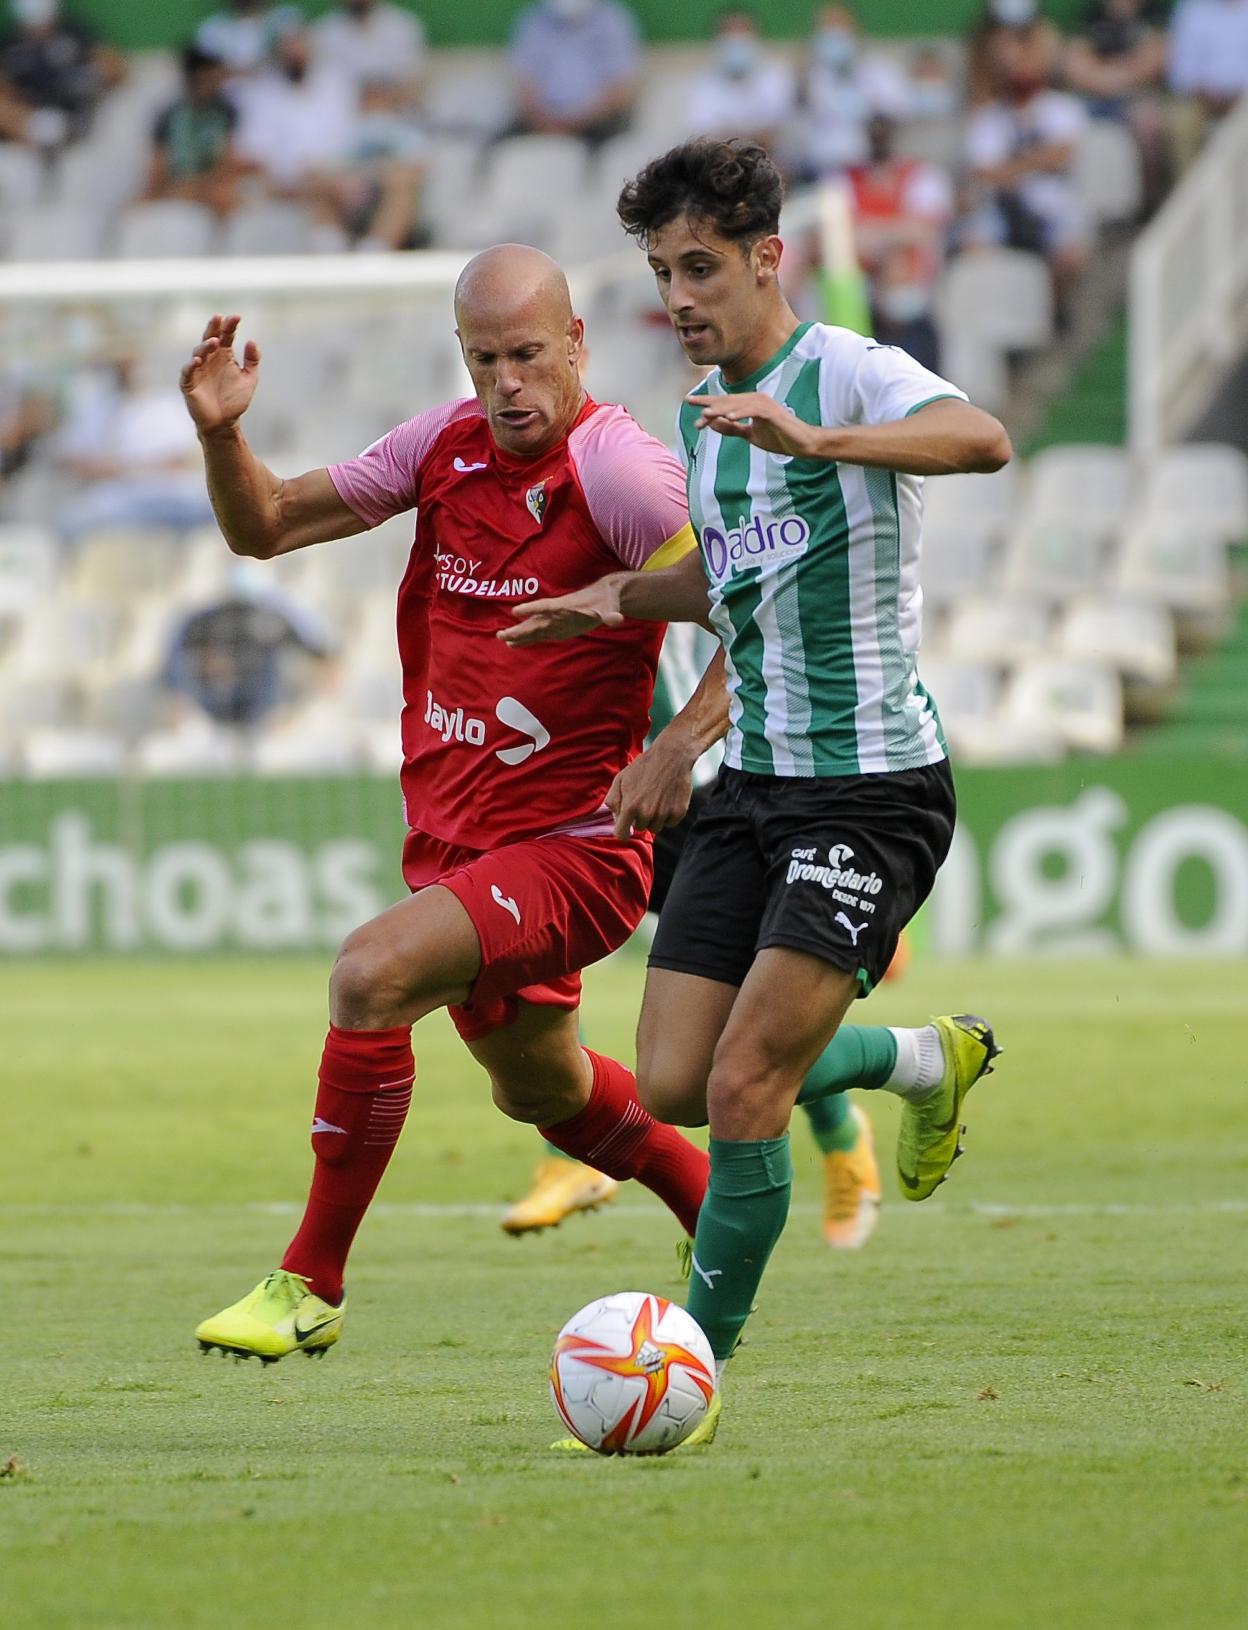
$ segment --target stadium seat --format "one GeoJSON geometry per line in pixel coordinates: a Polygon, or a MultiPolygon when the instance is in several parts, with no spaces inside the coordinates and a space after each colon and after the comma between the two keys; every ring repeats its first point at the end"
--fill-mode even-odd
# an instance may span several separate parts
{"type": "Polygon", "coordinates": [[[1032,519],[1021,523],[1007,544],[1002,571],[1002,585],[1012,593],[1042,599],[1051,604],[1059,603],[1100,581],[1106,553],[1103,529],[1069,517],[1032,519]]]}
{"type": "Polygon", "coordinates": [[[1004,667],[1027,657],[1040,654],[1048,648],[1049,615],[1045,606],[1028,596],[999,593],[968,597],[952,608],[940,640],[939,653],[942,658],[993,663],[1004,667]]]}
{"type": "Polygon", "coordinates": [[[1118,675],[1102,664],[1051,656],[1033,659],[1020,665],[1007,682],[1002,708],[1002,720],[1022,732],[1053,730],[1074,750],[1104,754],[1114,752],[1122,745],[1124,731],[1122,687],[1118,675]]]}
{"type": "Polygon", "coordinates": [[[472,135],[443,135],[435,137],[430,149],[428,166],[421,199],[422,218],[437,244],[449,243],[453,237],[456,224],[463,213],[474,209],[481,182],[483,166],[483,150],[480,138],[472,135]]]}
{"type": "Polygon", "coordinates": [[[513,121],[514,103],[510,71],[506,60],[498,52],[458,52],[451,56],[440,54],[431,59],[431,72],[424,99],[424,114],[435,135],[471,135],[479,139],[495,136],[513,121]]]}
{"type": "Polygon", "coordinates": [[[0,213],[24,210],[36,204],[43,193],[45,169],[38,155],[32,149],[9,143],[0,144],[0,213]]]}
{"type": "Polygon", "coordinates": [[[123,607],[114,600],[82,601],[63,596],[36,603],[20,624],[17,635],[3,662],[3,674],[12,679],[42,679],[52,676],[75,676],[111,659],[124,621],[123,607]]]}
{"type": "Polygon", "coordinates": [[[243,746],[238,734],[216,723],[205,715],[188,713],[176,726],[152,732],[139,742],[134,755],[136,768],[144,775],[175,778],[205,775],[229,774],[241,768],[243,760],[243,746]]]}
{"type": "Polygon", "coordinates": [[[14,218],[8,235],[7,258],[16,262],[35,262],[91,259],[99,254],[103,231],[102,222],[94,211],[58,203],[40,203],[23,211],[14,218]]]}
{"type": "Polygon", "coordinates": [[[1072,522],[1082,530],[1107,535],[1120,527],[1132,508],[1133,482],[1129,457],[1125,449],[1110,445],[1090,443],[1052,446],[1033,456],[1028,465],[1028,487],[1021,523],[1025,525],[1072,522]]]}
{"type": "Polygon", "coordinates": [[[305,210],[295,203],[273,200],[258,202],[241,208],[226,222],[221,247],[223,253],[236,256],[255,256],[304,253],[309,249],[310,220],[305,210]]]}
{"type": "Polygon", "coordinates": [[[330,698],[321,697],[286,715],[257,735],[250,745],[247,755],[247,766],[260,775],[279,776],[297,774],[348,774],[360,768],[362,755],[352,718],[341,704],[330,698]]]}
{"type": "Polygon", "coordinates": [[[133,204],[124,211],[117,224],[115,240],[115,255],[122,259],[197,258],[212,254],[217,233],[217,221],[212,211],[204,206],[185,201],[172,199],[133,204]]]}
{"type": "Polygon", "coordinates": [[[383,666],[378,659],[386,654],[370,651],[358,640],[348,654],[345,688],[345,701],[353,719],[390,726],[397,736],[397,723],[403,703],[402,678],[396,647],[392,663],[383,666]]]}
{"type": "Polygon", "coordinates": [[[961,167],[964,148],[963,122],[956,116],[903,120],[898,129],[897,150],[902,156],[922,159],[956,173],[961,167]]]}
{"type": "Polygon", "coordinates": [[[974,525],[991,521],[994,534],[1002,537],[1018,503],[1020,484],[1018,463],[1012,462],[998,471],[983,475],[951,475],[925,478],[923,489],[925,537],[928,525],[951,527],[965,522],[974,525]]]}
{"type": "Polygon", "coordinates": [[[572,136],[520,135],[501,140],[491,151],[479,205],[471,214],[463,211],[452,227],[450,241],[458,247],[473,248],[500,241],[524,242],[543,247],[554,240],[562,214],[575,205],[585,181],[587,164],[584,145],[572,136]]]}
{"type": "Polygon", "coordinates": [[[1150,518],[1128,531],[1113,579],[1121,590],[1166,606],[1174,617],[1181,646],[1203,646],[1220,633],[1228,621],[1232,601],[1227,547],[1223,538],[1192,527],[1179,516],[1150,518]]]}
{"type": "Polygon", "coordinates": [[[52,779],[90,777],[116,777],[123,773],[126,765],[126,747],[121,737],[100,730],[47,728],[30,731],[21,743],[21,756],[25,774],[32,779],[52,779]]]}
{"type": "Polygon", "coordinates": [[[84,535],[78,545],[67,581],[70,592],[83,599],[123,597],[172,584],[181,569],[182,553],[177,533],[167,529],[145,529],[141,532],[108,527],[84,535]]]}
{"type": "Polygon", "coordinates": [[[5,729],[18,734],[35,727],[59,727],[77,725],[83,716],[82,698],[79,687],[71,681],[53,674],[39,676],[33,679],[9,678],[5,670],[0,670],[0,719],[5,729]]]}
{"type": "Polygon", "coordinates": [[[359,729],[359,738],[365,767],[397,778],[402,761],[402,746],[399,728],[396,719],[385,723],[370,723],[365,721],[359,729]]]}
{"type": "Polygon", "coordinates": [[[969,516],[961,520],[932,521],[925,516],[923,528],[922,581],[925,603],[934,607],[944,606],[969,593],[980,593],[989,588],[997,573],[997,561],[994,545],[997,528],[991,517],[969,516]]]}
{"type": "Polygon", "coordinates": [[[1229,541],[1248,540],[1248,455],[1236,447],[1214,443],[1192,443],[1167,448],[1155,458],[1145,491],[1143,509],[1145,517],[1179,517],[1202,532],[1215,532],[1229,541]]]}
{"type": "Polygon", "coordinates": [[[1092,221],[1100,226],[1131,221],[1139,214],[1143,201],[1143,178],[1138,146],[1126,125],[1115,119],[1093,118],[1088,124],[1080,141],[1074,168],[1075,185],[1080,198],[1092,221]]]}
{"type": "Polygon", "coordinates": [[[57,581],[61,547],[58,538],[48,528],[27,524],[0,525],[0,618],[22,612],[50,593],[57,581]]]}
{"type": "Polygon", "coordinates": [[[130,673],[117,678],[92,684],[86,692],[82,705],[83,721],[89,727],[106,731],[122,739],[128,747],[133,747],[138,740],[159,727],[168,700],[166,694],[151,675],[130,673]]]}
{"type": "Polygon", "coordinates": [[[1047,265],[1041,256],[1020,250],[997,248],[961,254],[949,265],[939,289],[938,300],[942,331],[951,347],[965,334],[1003,350],[1028,350],[1047,345],[1053,336],[1053,303],[1051,279],[1047,265]]]}
{"type": "Polygon", "coordinates": [[[947,731],[965,721],[989,718],[997,708],[1001,687],[997,668],[990,663],[972,660],[965,661],[952,657],[939,658],[922,655],[918,663],[920,679],[934,700],[947,731]]]}
{"type": "Polygon", "coordinates": [[[1082,595],[1066,607],[1057,624],[1054,642],[1056,653],[1070,658],[1103,663],[1118,670],[1125,683],[1155,689],[1172,686],[1177,670],[1174,628],[1169,613],[1155,605],[1103,593],[1082,595]]]}

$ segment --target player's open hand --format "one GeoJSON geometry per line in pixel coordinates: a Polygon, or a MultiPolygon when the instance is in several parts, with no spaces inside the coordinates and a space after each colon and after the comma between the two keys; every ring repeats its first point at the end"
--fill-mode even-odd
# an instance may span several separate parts
{"type": "Polygon", "coordinates": [[[511,611],[517,622],[516,627],[500,629],[498,637],[511,647],[521,647],[543,642],[569,639],[601,627],[617,627],[625,620],[619,608],[619,593],[613,579],[609,577],[565,596],[517,604],[511,611]]]}
{"type": "Polygon", "coordinates": [[[200,435],[208,435],[232,427],[247,409],[256,390],[261,352],[253,340],[245,343],[241,364],[235,354],[234,345],[240,320],[238,315],[214,315],[209,320],[201,342],[195,347],[190,360],[181,372],[180,385],[190,413],[200,435]]]}
{"type": "Polygon", "coordinates": [[[606,803],[615,818],[615,836],[625,840],[637,831],[657,832],[680,822],[687,814],[692,794],[692,762],[686,754],[669,750],[661,738],[617,774],[606,796],[606,803]]]}
{"type": "Polygon", "coordinates": [[[805,457],[816,456],[818,428],[797,417],[787,406],[762,393],[714,395],[690,395],[686,401],[702,410],[696,428],[710,430],[725,436],[745,440],[767,452],[786,456],[805,457]]]}

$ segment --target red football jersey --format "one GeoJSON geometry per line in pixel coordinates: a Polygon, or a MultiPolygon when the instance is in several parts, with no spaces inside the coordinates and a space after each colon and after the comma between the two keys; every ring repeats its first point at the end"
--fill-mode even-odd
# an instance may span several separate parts
{"type": "Polygon", "coordinates": [[[329,474],[342,498],[369,527],[414,507],[417,511],[413,548],[398,596],[398,638],[404,681],[402,784],[408,825],[472,850],[571,826],[601,829],[605,794],[618,771],[642,750],[664,625],[634,622],[569,641],[512,650],[495,637],[517,603],[570,592],[622,567],[639,570],[672,540],[665,562],[692,548],[683,473],[675,457],[620,407],[587,401],[568,437],[538,459],[524,461],[498,448],[476,399],[461,399],[417,416],[329,474]]]}

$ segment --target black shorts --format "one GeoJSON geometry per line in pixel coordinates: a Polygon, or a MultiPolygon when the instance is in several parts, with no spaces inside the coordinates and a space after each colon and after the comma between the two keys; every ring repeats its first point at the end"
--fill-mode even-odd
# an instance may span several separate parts
{"type": "Polygon", "coordinates": [[[949,764],[945,762],[908,771],[844,777],[782,778],[724,768],[702,808],[687,840],[661,913],[649,964],[740,986],[758,950],[779,946],[806,951],[857,977],[863,996],[885,975],[901,932],[929,894],[952,839],[957,804],[949,764]]]}

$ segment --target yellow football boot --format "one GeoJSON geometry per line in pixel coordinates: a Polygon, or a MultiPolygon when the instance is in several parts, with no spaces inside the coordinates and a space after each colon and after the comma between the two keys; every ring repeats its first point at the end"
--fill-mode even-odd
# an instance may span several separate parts
{"type": "Polygon", "coordinates": [[[857,1249],[864,1245],[877,1224],[882,1190],[880,1175],[875,1155],[871,1122],[857,1104],[850,1106],[850,1114],[857,1128],[857,1139],[849,1151],[832,1151],[824,1155],[824,1188],[823,1233],[826,1244],[835,1249],[857,1249]]]}
{"type": "MultiPolygon", "coordinates": [[[[718,1390],[713,1395],[703,1419],[687,1439],[668,1452],[673,1453],[690,1447],[707,1446],[714,1442],[722,1410],[722,1394],[718,1390]]],[[[552,1451],[591,1453],[590,1447],[574,1436],[555,1440],[550,1446],[552,1451]]]]}
{"type": "Polygon", "coordinates": [[[903,1101],[897,1148],[897,1167],[902,1195],[913,1202],[927,1198],[945,1179],[954,1160],[962,1153],[961,1135],[966,1130],[960,1120],[963,1101],[971,1086],[983,1076],[992,1073],[992,1062],[1000,1053],[990,1023],[974,1014],[936,1017],[932,1022],[940,1040],[945,1066],[941,1080],[920,1103],[903,1101]]]}
{"type": "Polygon", "coordinates": [[[501,1221],[502,1230],[512,1235],[556,1227],[573,1212],[592,1211],[616,1198],[620,1186],[617,1181],[578,1161],[552,1156],[540,1160],[531,1188],[524,1198],[508,1209],[501,1221]]]}
{"type": "Polygon", "coordinates": [[[347,1301],[335,1307],[313,1294],[305,1277],[280,1269],[269,1274],[249,1295],[198,1325],[195,1335],[203,1352],[217,1350],[243,1358],[258,1357],[264,1364],[272,1363],[294,1351],[320,1357],[339,1339],[347,1301]]]}

